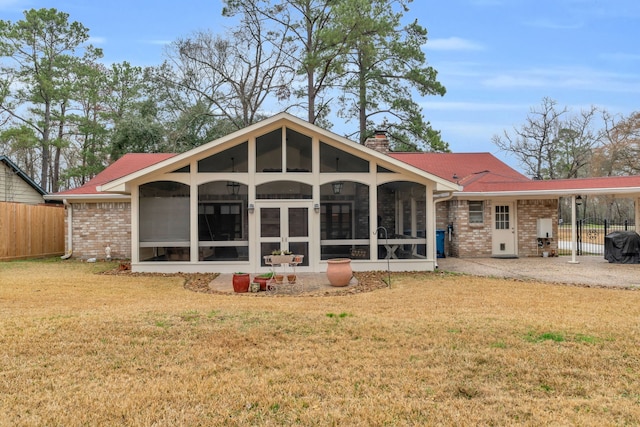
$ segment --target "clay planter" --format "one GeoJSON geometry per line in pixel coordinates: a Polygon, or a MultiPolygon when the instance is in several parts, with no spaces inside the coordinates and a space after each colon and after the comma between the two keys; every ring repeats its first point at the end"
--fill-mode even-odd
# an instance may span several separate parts
{"type": "Polygon", "coordinates": [[[240,293],[244,293],[248,292],[250,284],[250,273],[233,273],[233,287],[235,292],[240,293]]]}
{"type": "Polygon", "coordinates": [[[267,287],[267,283],[270,279],[271,278],[261,277],[254,277],[253,281],[256,283],[259,283],[261,292],[262,291],[266,291],[267,287]]]}
{"type": "Polygon", "coordinates": [[[343,287],[348,285],[353,275],[350,263],[352,259],[346,258],[336,258],[327,260],[327,270],[326,274],[329,281],[332,286],[343,287]]]}
{"type": "Polygon", "coordinates": [[[287,274],[287,279],[288,283],[292,284],[295,283],[297,278],[295,274],[289,274],[288,276],[287,274]]]}
{"type": "Polygon", "coordinates": [[[276,284],[282,284],[284,280],[284,275],[276,275],[274,276],[276,284]]]}

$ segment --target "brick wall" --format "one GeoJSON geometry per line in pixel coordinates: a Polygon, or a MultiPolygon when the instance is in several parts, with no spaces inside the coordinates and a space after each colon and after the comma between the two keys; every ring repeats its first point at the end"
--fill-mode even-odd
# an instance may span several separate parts
{"type": "Polygon", "coordinates": [[[491,255],[492,221],[491,201],[484,201],[484,222],[481,224],[469,224],[468,216],[468,201],[454,199],[449,201],[438,204],[436,212],[436,220],[437,228],[445,230],[445,254],[449,256],[465,258],[480,257],[486,257],[491,255]],[[447,231],[447,227],[450,223],[453,227],[452,239],[449,242],[447,231]]]}
{"type": "Polygon", "coordinates": [[[491,255],[492,251],[492,206],[491,201],[484,201],[484,222],[481,224],[469,224],[469,214],[468,201],[462,199],[458,204],[456,215],[457,219],[457,223],[453,229],[457,230],[458,240],[458,249],[459,257],[467,258],[476,257],[486,257],[491,255]]]}
{"type": "Polygon", "coordinates": [[[549,244],[544,243],[544,250],[549,251],[553,250],[557,252],[558,247],[557,238],[557,223],[558,201],[551,199],[549,200],[518,200],[517,205],[518,247],[518,253],[520,257],[541,256],[543,249],[538,247],[537,232],[537,220],[543,218],[551,218],[553,227],[553,236],[556,237],[548,240],[549,244]]]}
{"type": "MultiPolygon", "coordinates": [[[[464,258],[492,256],[492,201],[484,201],[484,224],[468,224],[468,204],[466,200],[452,200],[438,204],[436,222],[437,228],[446,230],[446,224],[453,224],[452,242],[448,242],[448,237],[445,233],[445,255],[464,258]]],[[[541,256],[543,251],[557,251],[557,213],[558,201],[553,199],[547,200],[520,200],[516,202],[518,241],[518,253],[519,257],[541,256]],[[537,220],[543,218],[552,218],[553,233],[556,238],[549,239],[549,244],[544,244],[543,248],[538,247],[537,232],[537,220]]]]}
{"type": "MultiPolygon", "coordinates": [[[[108,244],[111,249],[111,258],[116,259],[131,259],[131,206],[129,202],[105,202],[101,203],[72,203],[73,215],[73,257],[83,259],[96,258],[105,259],[105,248],[108,244]]],[[[68,218],[65,217],[65,230],[68,226],[68,218]]],[[[65,240],[69,234],[65,232],[65,240]]]]}
{"type": "Polygon", "coordinates": [[[447,231],[447,226],[453,222],[453,218],[449,215],[450,211],[449,206],[450,201],[444,201],[436,204],[436,218],[435,218],[437,230],[445,230],[445,252],[444,252],[446,256],[458,256],[454,254],[453,240],[449,243],[447,231]]]}

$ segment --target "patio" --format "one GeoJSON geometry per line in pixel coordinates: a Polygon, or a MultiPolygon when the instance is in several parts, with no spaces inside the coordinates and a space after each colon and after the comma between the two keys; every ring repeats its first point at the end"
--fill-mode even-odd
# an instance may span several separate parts
{"type": "Polygon", "coordinates": [[[438,258],[438,266],[440,270],[476,275],[527,280],[537,280],[552,283],[560,283],[599,287],[634,288],[640,288],[640,264],[620,264],[610,263],[601,256],[581,256],[577,258],[578,263],[574,264],[570,263],[571,257],[562,256],[549,258],[533,257],[508,259],[488,258],[438,258]]]}
{"type": "MultiPolygon", "coordinates": [[[[356,279],[352,278],[350,284],[345,287],[335,287],[330,284],[325,273],[296,273],[299,286],[287,288],[289,285],[282,285],[279,291],[272,294],[294,294],[322,292],[336,292],[354,287],[358,283],[356,279]]],[[[233,293],[232,278],[233,274],[221,274],[209,284],[209,288],[213,291],[233,293]]],[[[260,292],[260,294],[267,294],[267,292],[260,292]]],[[[252,274],[252,278],[256,275],[252,274]]]]}

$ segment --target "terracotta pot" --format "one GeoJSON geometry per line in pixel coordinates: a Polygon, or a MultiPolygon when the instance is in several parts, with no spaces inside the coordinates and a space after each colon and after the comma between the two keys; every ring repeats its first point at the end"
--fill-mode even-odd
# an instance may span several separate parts
{"type": "Polygon", "coordinates": [[[295,283],[297,278],[295,274],[288,274],[287,277],[288,283],[295,283]]]}
{"type": "Polygon", "coordinates": [[[282,284],[284,280],[284,275],[276,275],[274,276],[276,284],[282,284]]]}
{"type": "Polygon", "coordinates": [[[244,293],[248,292],[250,284],[250,277],[249,273],[239,273],[238,275],[236,272],[233,276],[233,287],[235,292],[240,293],[244,293]]]}
{"type": "Polygon", "coordinates": [[[268,278],[260,277],[255,277],[254,280],[255,283],[259,283],[260,285],[260,290],[262,291],[266,291],[267,286],[267,282],[271,279],[268,278]]]}
{"type": "Polygon", "coordinates": [[[346,258],[336,258],[327,260],[327,276],[329,281],[332,286],[341,287],[348,285],[353,275],[350,263],[352,259],[346,258]]]}

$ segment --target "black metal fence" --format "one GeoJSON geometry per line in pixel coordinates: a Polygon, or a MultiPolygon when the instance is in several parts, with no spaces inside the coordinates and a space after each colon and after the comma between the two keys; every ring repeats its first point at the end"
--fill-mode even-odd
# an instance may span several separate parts
{"type": "MultiPolygon", "coordinates": [[[[587,218],[577,220],[576,225],[577,236],[576,241],[576,255],[604,255],[604,244],[605,236],[613,231],[636,231],[635,224],[633,220],[625,220],[621,222],[613,222],[606,219],[587,218]]],[[[572,246],[572,237],[571,224],[560,224],[558,227],[558,253],[561,255],[567,255],[571,254],[572,246]]]]}

